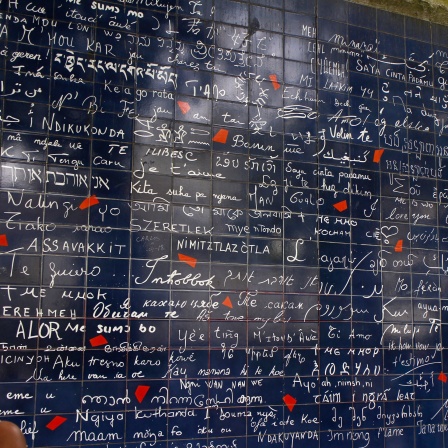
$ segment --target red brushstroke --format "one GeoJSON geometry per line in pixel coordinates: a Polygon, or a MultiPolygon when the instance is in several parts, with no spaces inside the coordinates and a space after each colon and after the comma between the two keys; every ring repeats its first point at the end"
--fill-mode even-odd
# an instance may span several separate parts
{"type": "Polygon", "coordinates": [[[216,142],[224,144],[227,142],[228,134],[229,133],[228,130],[224,129],[220,129],[215,135],[212,140],[214,141],[212,142],[216,142]]]}
{"type": "Polygon", "coordinates": [[[340,212],[342,212],[348,209],[348,205],[346,200],[344,200],[332,205],[334,206],[333,207],[340,212]]]}
{"type": "Polygon", "coordinates": [[[135,396],[138,402],[141,403],[144,399],[150,388],[150,386],[139,385],[136,389],[135,392],[135,396]]]}
{"type": "Polygon", "coordinates": [[[0,246],[4,246],[2,247],[8,246],[8,243],[6,234],[2,234],[1,236],[0,234],[0,246]]]}
{"type": "Polygon", "coordinates": [[[181,111],[184,115],[188,113],[191,107],[190,107],[189,103],[182,101],[177,101],[177,103],[181,111]]]}
{"type": "Polygon", "coordinates": [[[231,300],[229,296],[228,295],[222,303],[222,305],[227,306],[225,307],[233,308],[233,305],[231,300]]]}
{"type": "Polygon", "coordinates": [[[90,339],[90,343],[92,347],[96,347],[100,346],[105,345],[109,342],[107,340],[103,335],[99,335],[90,339]]]}
{"type": "Polygon", "coordinates": [[[446,375],[442,372],[441,372],[438,377],[438,380],[443,381],[441,382],[446,383],[448,379],[447,375],[446,375]]]}
{"type": "Polygon", "coordinates": [[[379,163],[384,152],[384,149],[377,149],[379,150],[375,150],[373,160],[373,162],[378,163],[379,163]]]}
{"type": "Polygon", "coordinates": [[[93,195],[83,200],[79,207],[82,211],[83,210],[92,206],[95,205],[99,204],[99,200],[97,199],[96,195],[93,195]]]}
{"type": "Polygon", "coordinates": [[[178,257],[179,261],[181,261],[187,264],[193,268],[195,268],[197,261],[197,259],[180,253],[178,253],[178,257]]]}
{"type": "Polygon", "coordinates": [[[286,405],[290,411],[291,412],[292,412],[294,407],[297,402],[297,400],[293,397],[290,395],[288,394],[283,397],[283,400],[286,405]]]}
{"type": "Polygon", "coordinates": [[[56,416],[45,426],[52,431],[53,431],[67,421],[67,418],[60,416],[56,416]]]}
{"type": "Polygon", "coordinates": [[[275,90],[277,90],[281,87],[280,83],[279,83],[276,75],[274,74],[269,75],[269,77],[271,81],[275,90]]]}

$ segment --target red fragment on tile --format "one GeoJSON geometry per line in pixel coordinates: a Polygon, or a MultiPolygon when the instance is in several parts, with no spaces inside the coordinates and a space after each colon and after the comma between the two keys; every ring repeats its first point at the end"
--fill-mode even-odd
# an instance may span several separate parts
{"type": "Polygon", "coordinates": [[[283,400],[286,405],[291,412],[292,412],[294,407],[297,402],[297,400],[293,397],[290,395],[288,394],[283,397],[283,400]]]}
{"type": "Polygon", "coordinates": [[[99,335],[90,339],[90,343],[92,347],[96,347],[106,345],[108,342],[106,338],[102,335],[99,335]]]}
{"type": "Polygon", "coordinates": [[[93,195],[83,200],[79,207],[82,211],[83,210],[92,206],[95,205],[99,204],[99,200],[97,199],[96,195],[93,195]]]}
{"type": "Polygon", "coordinates": [[[191,107],[190,107],[189,103],[181,101],[177,101],[177,103],[181,111],[184,115],[188,113],[191,107]]]}
{"type": "Polygon", "coordinates": [[[269,77],[271,81],[275,90],[278,90],[281,86],[277,79],[277,76],[274,74],[269,75],[269,77]]]}
{"type": "Polygon", "coordinates": [[[225,307],[233,308],[233,305],[231,300],[229,296],[228,295],[222,303],[222,305],[227,306],[225,307]]]}
{"type": "Polygon", "coordinates": [[[396,252],[402,252],[403,250],[403,240],[399,240],[396,244],[394,250],[396,252]]]}
{"type": "Polygon", "coordinates": [[[332,205],[334,206],[333,207],[340,212],[342,212],[348,209],[348,205],[346,200],[344,200],[332,205]]]}
{"type": "Polygon", "coordinates": [[[143,400],[148,392],[150,388],[150,386],[146,386],[140,385],[136,388],[135,393],[135,397],[136,397],[138,402],[141,403],[142,403],[143,400]]]}
{"type": "Polygon", "coordinates": [[[225,129],[220,129],[215,135],[212,140],[215,142],[225,144],[227,141],[229,131],[225,129]]]}
{"type": "Polygon", "coordinates": [[[384,149],[377,149],[379,150],[375,150],[373,160],[373,162],[378,163],[379,163],[384,152],[384,149]]]}
{"type": "Polygon", "coordinates": [[[67,418],[60,416],[56,416],[45,426],[52,431],[53,431],[67,421],[67,418]]]}
{"type": "Polygon", "coordinates": [[[193,268],[195,268],[197,261],[197,259],[180,253],[178,253],[178,257],[179,261],[181,261],[187,264],[193,268]]]}

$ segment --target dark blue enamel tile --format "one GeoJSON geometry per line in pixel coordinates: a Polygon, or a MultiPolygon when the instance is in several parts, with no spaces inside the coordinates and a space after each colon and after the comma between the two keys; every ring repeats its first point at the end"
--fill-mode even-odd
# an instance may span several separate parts
{"type": "Polygon", "coordinates": [[[333,20],[337,20],[343,22],[347,22],[348,10],[348,3],[344,1],[337,2],[333,2],[329,0],[318,0],[317,5],[318,10],[317,11],[319,16],[327,18],[331,18],[333,20]]]}
{"type": "Polygon", "coordinates": [[[404,35],[404,16],[402,16],[392,12],[383,10],[377,10],[377,16],[378,30],[381,31],[398,35],[404,35]]]}
{"type": "Polygon", "coordinates": [[[416,18],[410,17],[405,17],[405,31],[406,37],[423,41],[427,42],[431,42],[431,23],[425,20],[421,20],[416,18]]]}
{"type": "Polygon", "coordinates": [[[297,12],[302,12],[308,14],[314,14],[315,10],[315,6],[316,5],[311,2],[304,0],[285,0],[285,9],[290,11],[297,12]]]}
{"type": "Polygon", "coordinates": [[[365,28],[376,29],[376,10],[367,6],[357,4],[353,3],[348,3],[348,22],[356,24],[365,28]]]}

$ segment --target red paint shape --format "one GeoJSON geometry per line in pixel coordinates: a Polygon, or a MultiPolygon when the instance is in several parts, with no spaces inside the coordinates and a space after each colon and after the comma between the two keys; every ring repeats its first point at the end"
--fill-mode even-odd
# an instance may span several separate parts
{"type": "Polygon", "coordinates": [[[396,252],[402,252],[403,250],[403,240],[399,240],[396,244],[394,250],[396,252]]]}
{"type": "Polygon", "coordinates": [[[225,307],[233,308],[233,305],[229,296],[228,295],[222,303],[222,305],[227,306],[225,307]]]}
{"type": "Polygon", "coordinates": [[[283,400],[286,405],[290,411],[291,412],[292,412],[294,407],[297,402],[297,400],[293,397],[290,395],[288,394],[283,397],[283,400]]]}
{"type": "Polygon", "coordinates": [[[80,205],[79,207],[82,211],[83,210],[92,206],[95,205],[99,204],[99,200],[97,199],[96,195],[92,195],[84,200],[80,205]]]}
{"type": "Polygon", "coordinates": [[[277,90],[281,87],[280,83],[279,83],[276,75],[274,74],[269,75],[269,77],[271,81],[275,90],[277,90]]]}
{"type": "Polygon", "coordinates": [[[8,246],[8,243],[6,234],[2,234],[1,236],[0,234],[0,246],[8,246]]]}
{"type": "Polygon", "coordinates": [[[107,340],[103,335],[99,335],[90,339],[90,343],[92,347],[96,347],[100,346],[105,345],[109,342],[107,340]]]}
{"type": "Polygon", "coordinates": [[[227,140],[229,131],[225,129],[220,129],[215,135],[213,138],[213,142],[216,142],[225,144],[227,140]]]}
{"type": "Polygon", "coordinates": [[[379,163],[384,152],[384,149],[377,149],[379,150],[375,150],[373,160],[373,162],[378,163],[379,163]]]}
{"type": "Polygon", "coordinates": [[[190,107],[189,103],[181,101],[177,101],[177,103],[181,111],[184,115],[188,113],[191,107],[190,107]]]}
{"type": "Polygon", "coordinates": [[[45,426],[52,431],[53,431],[67,421],[67,418],[60,416],[56,416],[45,426]]]}
{"type": "Polygon", "coordinates": [[[438,380],[443,381],[441,382],[446,383],[448,379],[448,377],[442,372],[441,372],[438,377],[438,380]]]}
{"type": "Polygon", "coordinates": [[[348,205],[346,200],[344,200],[332,205],[334,206],[333,207],[340,212],[342,212],[348,209],[348,205]]]}
{"type": "Polygon", "coordinates": [[[187,264],[193,268],[195,268],[197,261],[197,259],[180,253],[178,253],[178,257],[179,261],[181,261],[187,264]]]}
{"type": "Polygon", "coordinates": [[[141,403],[142,403],[143,400],[148,392],[150,388],[150,386],[146,386],[140,385],[136,388],[135,392],[135,396],[138,402],[141,403]]]}

